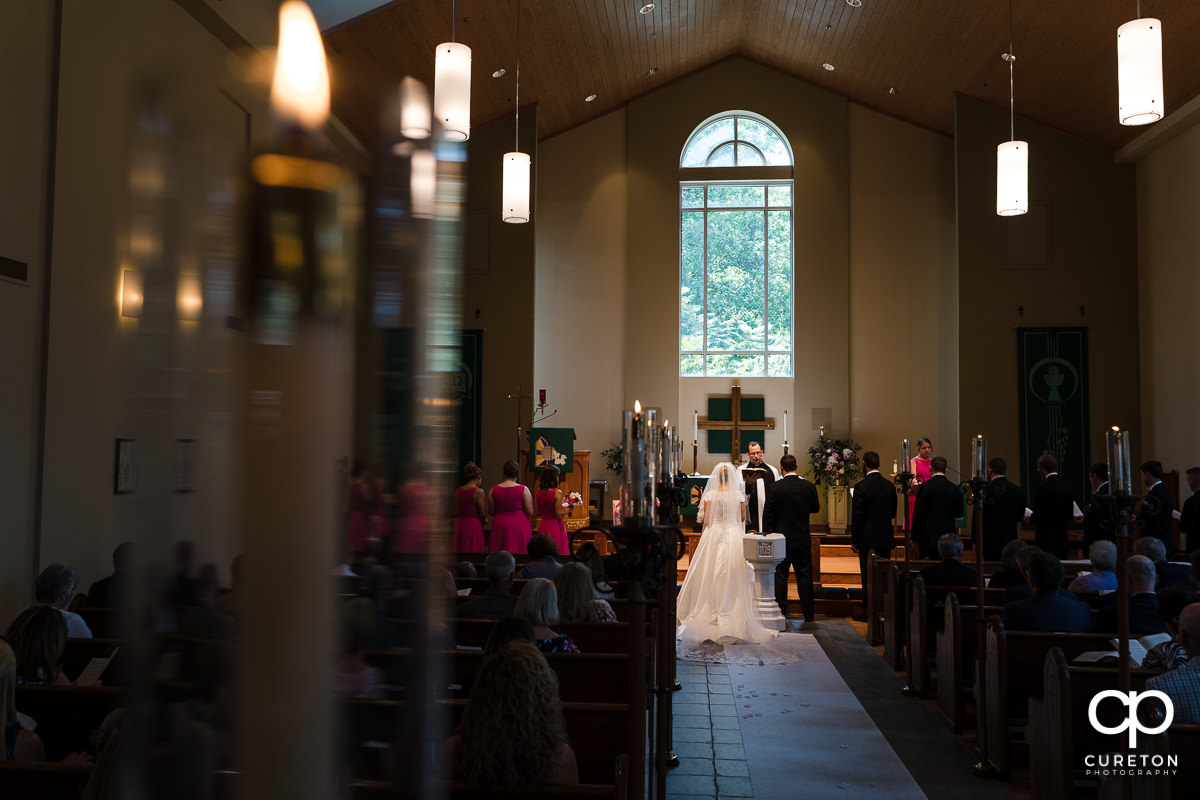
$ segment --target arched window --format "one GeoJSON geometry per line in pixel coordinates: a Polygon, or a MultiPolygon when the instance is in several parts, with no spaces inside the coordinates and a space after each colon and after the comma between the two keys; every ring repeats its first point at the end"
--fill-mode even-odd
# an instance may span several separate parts
{"type": "Polygon", "coordinates": [[[680,376],[754,376],[791,377],[793,373],[792,297],[793,289],[793,208],[792,153],[786,139],[770,121],[747,112],[733,111],[710,118],[697,127],[682,150],[680,165],[680,376]]]}

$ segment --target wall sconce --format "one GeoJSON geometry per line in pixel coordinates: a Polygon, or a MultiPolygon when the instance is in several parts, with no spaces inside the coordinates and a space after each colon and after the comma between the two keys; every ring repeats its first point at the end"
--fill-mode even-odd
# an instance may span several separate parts
{"type": "Polygon", "coordinates": [[[143,280],[140,272],[126,269],[122,273],[121,302],[120,311],[122,317],[140,318],[143,304],[143,280]]]}
{"type": "Polygon", "coordinates": [[[203,299],[200,279],[196,275],[182,274],[179,279],[177,294],[177,308],[179,320],[196,321],[200,319],[203,306],[203,299]]]}

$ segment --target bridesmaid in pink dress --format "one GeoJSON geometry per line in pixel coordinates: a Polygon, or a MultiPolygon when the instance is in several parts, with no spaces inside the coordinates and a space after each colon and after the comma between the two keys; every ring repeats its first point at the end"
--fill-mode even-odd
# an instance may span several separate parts
{"type": "Polygon", "coordinates": [[[527,544],[532,534],[530,521],[533,515],[533,502],[528,488],[517,482],[520,467],[516,461],[509,461],[504,465],[503,472],[504,480],[492,488],[488,497],[488,510],[493,516],[490,541],[491,552],[502,550],[517,554],[525,553],[527,544]]]}
{"type": "Polygon", "coordinates": [[[557,545],[560,555],[571,552],[564,520],[569,510],[564,505],[563,493],[558,489],[560,473],[556,467],[548,466],[542,470],[536,497],[536,506],[539,517],[538,532],[549,536],[557,545]]]}
{"type": "Polygon", "coordinates": [[[371,492],[366,473],[366,462],[362,459],[356,459],[353,464],[350,483],[347,488],[346,502],[347,522],[347,538],[353,550],[360,551],[365,549],[367,538],[368,522],[367,515],[371,492]]]}
{"type": "Polygon", "coordinates": [[[452,547],[453,552],[486,552],[487,548],[484,538],[482,524],[486,517],[487,510],[485,494],[481,488],[481,469],[473,462],[468,462],[463,471],[465,483],[455,491],[456,516],[452,547]]]}
{"type": "Polygon", "coordinates": [[[910,527],[915,505],[915,499],[918,487],[931,477],[932,442],[927,438],[917,439],[918,455],[911,458],[909,469],[915,476],[912,482],[908,502],[908,518],[910,527]]]}

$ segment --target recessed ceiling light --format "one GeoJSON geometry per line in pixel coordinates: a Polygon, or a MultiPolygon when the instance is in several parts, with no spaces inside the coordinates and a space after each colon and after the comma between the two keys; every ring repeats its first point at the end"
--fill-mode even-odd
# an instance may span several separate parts
{"type": "Polygon", "coordinates": [[[821,65],[824,70],[829,71],[835,71],[835,66],[829,62],[825,62],[821,65]]]}
{"type": "Polygon", "coordinates": [[[825,30],[828,31],[832,30],[832,26],[830,24],[826,24],[825,26],[825,30]]]}
{"type": "Polygon", "coordinates": [[[652,67],[647,70],[646,75],[651,76],[655,75],[658,71],[658,67],[652,67]]]}
{"type": "Polygon", "coordinates": [[[597,99],[597,94],[593,93],[585,97],[585,102],[592,102],[597,99]]]}
{"type": "Polygon", "coordinates": [[[852,7],[857,8],[862,6],[862,0],[846,0],[847,4],[852,7]]]}
{"type": "Polygon", "coordinates": [[[639,13],[644,15],[650,13],[655,7],[655,3],[647,3],[640,8],[639,13]]]}
{"type": "Polygon", "coordinates": [[[501,68],[496,70],[492,74],[492,78],[499,78],[506,74],[507,70],[505,68],[501,68]]]}
{"type": "Polygon", "coordinates": [[[898,90],[894,87],[889,87],[884,88],[886,92],[891,95],[898,95],[898,90]]]}

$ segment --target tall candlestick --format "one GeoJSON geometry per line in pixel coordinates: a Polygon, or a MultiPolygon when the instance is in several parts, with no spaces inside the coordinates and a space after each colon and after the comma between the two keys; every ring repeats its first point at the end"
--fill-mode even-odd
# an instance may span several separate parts
{"type": "Polygon", "coordinates": [[[786,408],[783,412],[783,439],[785,446],[788,440],[787,433],[787,412],[786,408]]]}
{"type": "Polygon", "coordinates": [[[901,458],[901,463],[903,471],[909,471],[911,465],[910,454],[910,444],[908,439],[904,439],[902,443],[901,458]]]}
{"type": "Polygon", "coordinates": [[[981,435],[977,435],[971,442],[971,453],[972,479],[983,479],[986,475],[986,439],[981,435]]]}
{"type": "Polygon", "coordinates": [[[631,425],[630,473],[632,510],[628,523],[636,524],[640,519],[644,511],[645,499],[645,425],[640,402],[635,400],[635,405],[631,425]]]}
{"type": "Polygon", "coordinates": [[[698,440],[698,410],[694,410],[694,426],[693,439],[694,441],[698,440]]]}
{"type": "Polygon", "coordinates": [[[665,480],[671,473],[671,447],[669,421],[664,421],[661,431],[661,440],[659,446],[659,465],[658,476],[660,480],[665,480]]]}
{"type": "Polygon", "coordinates": [[[641,523],[648,525],[653,525],[656,505],[657,491],[657,479],[660,471],[659,458],[660,454],[659,441],[661,434],[661,428],[657,423],[657,409],[648,409],[645,413],[646,422],[645,427],[645,461],[646,500],[641,517],[641,523]]]}
{"type": "Polygon", "coordinates": [[[1113,426],[1111,430],[1106,433],[1106,438],[1109,472],[1109,479],[1112,485],[1114,494],[1130,494],[1134,491],[1131,478],[1130,449],[1130,435],[1128,431],[1121,431],[1118,426],[1113,426]]]}

